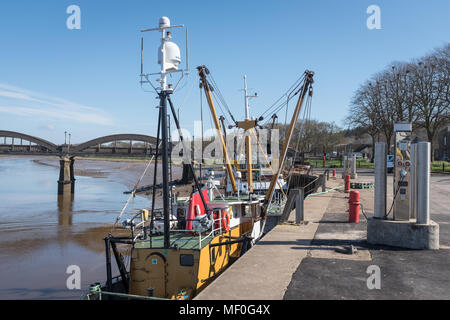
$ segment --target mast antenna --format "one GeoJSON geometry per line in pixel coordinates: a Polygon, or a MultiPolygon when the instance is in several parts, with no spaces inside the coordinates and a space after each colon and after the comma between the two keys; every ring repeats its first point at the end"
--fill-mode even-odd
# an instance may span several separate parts
{"type": "MultiPolygon", "coordinates": [[[[171,33],[168,29],[185,27],[182,25],[177,25],[171,26],[169,18],[162,16],[159,20],[159,27],[141,30],[141,32],[156,31],[161,31],[161,44],[158,50],[158,63],[161,67],[160,72],[149,74],[143,74],[143,40],[141,40],[141,85],[144,83],[149,83],[159,96],[160,128],[158,130],[158,138],[160,129],[161,132],[162,177],[164,228],[164,248],[171,248],[170,237],[170,217],[171,205],[168,199],[172,199],[171,194],[171,190],[169,185],[171,174],[171,169],[169,173],[169,144],[171,139],[170,134],[170,121],[168,118],[168,109],[167,102],[169,103],[170,109],[178,131],[180,138],[184,145],[184,141],[178,118],[175,113],[175,109],[169,95],[173,94],[185,73],[188,73],[188,65],[186,61],[186,70],[178,68],[181,62],[181,55],[179,47],[171,41],[172,37],[171,33]],[[175,88],[170,84],[167,83],[167,75],[179,72],[182,74],[175,88]],[[159,75],[159,85],[156,89],[148,78],[153,75],[159,75]]],[[[202,193],[201,187],[195,174],[193,166],[191,161],[188,165],[194,178],[195,185],[199,192],[204,208],[208,213],[208,208],[202,193]]],[[[188,50],[187,39],[187,29],[186,32],[186,55],[188,50]]],[[[153,188],[154,196],[157,189],[153,188]]],[[[157,171],[155,162],[155,177],[157,171]]],[[[184,151],[189,149],[183,146],[184,151]]],[[[152,222],[154,213],[152,209],[152,222]]]]}
{"type": "Polygon", "coordinates": [[[248,76],[244,75],[244,87],[243,92],[244,90],[245,106],[245,114],[246,120],[250,120],[250,116],[248,100],[252,98],[255,98],[259,96],[257,95],[256,91],[254,95],[248,95],[247,82],[247,77],[248,76]]]}
{"type": "MultiPolygon", "coordinates": [[[[171,41],[172,37],[171,33],[169,29],[185,27],[182,25],[177,25],[171,26],[169,18],[164,16],[159,19],[159,27],[141,30],[141,32],[158,31],[161,33],[160,46],[158,50],[158,63],[161,67],[160,72],[149,74],[144,74],[143,67],[143,39],[141,39],[141,85],[144,83],[149,83],[157,93],[160,101],[159,108],[161,127],[161,138],[162,142],[161,151],[162,158],[163,202],[164,228],[164,248],[170,248],[170,205],[169,200],[171,197],[171,192],[169,186],[169,145],[170,139],[169,128],[170,122],[168,121],[167,102],[168,101],[173,112],[174,110],[169,96],[174,92],[184,75],[185,70],[178,68],[181,61],[181,55],[179,47],[175,43],[171,41]],[[174,89],[171,84],[167,84],[167,75],[177,72],[181,72],[181,76],[174,89]],[[154,75],[159,75],[159,86],[155,88],[148,77],[154,75]]],[[[152,222],[154,213],[152,210],[152,222]]]]}
{"type": "Polygon", "coordinates": [[[179,28],[184,28],[184,25],[171,25],[169,18],[164,16],[159,19],[159,27],[155,28],[142,29],[141,32],[159,31],[161,34],[161,44],[158,50],[158,62],[161,66],[160,72],[150,73],[144,73],[143,66],[143,39],[141,39],[141,84],[148,83],[158,92],[168,90],[175,91],[185,74],[189,74],[188,65],[188,39],[187,28],[185,28],[186,36],[186,69],[178,69],[181,62],[181,55],[179,47],[175,43],[171,41],[172,35],[170,29],[179,28]],[[173,73],[181,73],[181,76],[174,88],[167,83],[167,75],[172,74],[173,73]],[[149,77],[155,75],[159,75],[160,77],[158,81],[160,85],[156,88],[154,87],[149,77]]]}

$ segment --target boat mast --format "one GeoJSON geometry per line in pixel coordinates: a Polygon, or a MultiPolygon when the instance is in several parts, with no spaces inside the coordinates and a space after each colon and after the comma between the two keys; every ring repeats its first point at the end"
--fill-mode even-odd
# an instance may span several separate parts
{"type": "MultiPolygon", "coordinates": [[[[167,31],[167,29],[180,27],[185,27],[182,25],[171,26],[170,21],[166,16],[159,19],[159,26],[160,27],[142,30],[141,32],[154,31],[161,31],[161,44],[159,51],[158,61],[161,65],[161,69],[159,73],[160,77],[159,79],[160,87],[158,88],[154,88],[158,95],[160,102],[159,106],[160,110],[161,132],[161,143],[163,190],[163,204],[164,226],[164,248],[170,248],[170,205],[169,200],[170,196],[169,183],[169,159],[168,148],[169,144],[168,137],[168,124],[167,101],[173,92],[172,86],[167,84],[167,75],[172,72],[182,71],[177,69],[180,61],[179,52],[178,48],[178,57],[176,51],[177,47],[172,42],[169,57],[170,61],[168,64],[166,59],[168,55],[167,48],[168,42],[171,38],[171,33],[167,31]]],[[[142,49],[141,50],[141,78],[146,76],[147,80],[140,83],[147,82],[153,86],[148,79],[148,75],[143,74],[142,49]]]]}
{"type": "Polygon", "coordinates": [[[163,193],[163,203],[164,225],[164,248],[170,248],[170,222],[169,201],[169,197],[168,154],[168,147],[167,104],[167,98],[172,91],[167,90],[167,77],[165,60],[166,56],[165,43],[168,39],[168,36],[166,39],[166,31],[163,27],[160,34],[162,34],[161,41],[161,76],[160,78],[161,90],[159,94],[161,115],[162,143],[162,161],[163,193]]]}
{"type": "MultiPolygon", "coordinates": [[[[253,180],[252,161],[252,157],[251,140],[250,131],[254,128],[250,128],[245,136],[246,157],[247,177],[247,181],[249,189],[249,192],[252,193],[253,191],[253,180]]],[[[245,76],[244,74],[244,89],[245,111],[245,121],[248,122],[250,121],[249,104],[248,102],[249,98],[257,97],[256,92],[255,95],[248,95],[247,90],[246,74],[245,76]]]]}

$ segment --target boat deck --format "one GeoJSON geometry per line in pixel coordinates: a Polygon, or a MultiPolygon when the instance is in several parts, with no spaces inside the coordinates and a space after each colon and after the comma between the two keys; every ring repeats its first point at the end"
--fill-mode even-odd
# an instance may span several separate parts
{"type": "MultiPolygon", "coordinates": [[[[190,234],[182,232],[171,234],[170,241],[170,247],[172,248],[176,246],[180,249],[191,250],[199,250],[207,246],[211,241],[215,237],[211,235],[207,237],[205,236],[201,238],[201,243],[198,235],[190,234]]],[[[159,249],[164,248],[164,235],[157,235],[145,240],[140,240],[135,243],[135,248],[140,249],[145,249],[152,248],[159,249]]]]}

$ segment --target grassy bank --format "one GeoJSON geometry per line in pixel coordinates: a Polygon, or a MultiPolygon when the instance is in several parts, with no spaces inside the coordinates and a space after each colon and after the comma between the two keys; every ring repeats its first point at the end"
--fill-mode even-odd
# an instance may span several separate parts
{"type": "MultiPolygon", "coordinates": [[[[316,168],[343,168],[344,161],[342,160],[334,159],[326,160],[325,167],[324,166],[323,160],[315,159],[307,159],[306,162],[310,162],[308,163],[316,168]]],[[[357,168],[374,168],[374,164],[372,163],[367,159],[357,159],[357,168]]]]}
{"type": "MultiPolygon", "coordinates": [[[[316,168],[344,168],[343,167],[343,161],[335,159],[327,160],[325,166],[324,165],[323,160],[315,159],[309,159],[305,161],[316,168]]],[[[432,163],[431,172],[441,172],[450,173],[450,162],[444,161],[434,161],[432,163]]],[[[357,168],[365,168],[374,169],[374,163],[372,163],[367,159],[357,159],[357,168]]]]}
{"type": "Polygon", "coordinates": [[[450,162],[444,161],[434,161],[432,164],[431,172],[446,172],[450,173],[450,162]]]}

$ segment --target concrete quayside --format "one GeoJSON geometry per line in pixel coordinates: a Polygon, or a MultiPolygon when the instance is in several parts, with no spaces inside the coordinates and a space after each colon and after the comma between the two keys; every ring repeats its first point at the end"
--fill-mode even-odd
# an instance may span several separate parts
{"type": "MultiPolygon", "coordinates": [[[[201,292],[195,299],[200,300],[215,300],[320,299],[450,299],[450,280],[447,271],[450,260],[450,200],[446,197],[450,192],[450,175],[431,175],[431,218],[440,225],[440,250],[415,250],[391,246],[371,244],[367,241],[367,219],[372,219],[374,210],[374,189],[360,189],[361,209],[359,223],[349,223],[348,210],[348,195],[342,188],[334,189],[345,182],[338,173],[336,180],[332,178],[326,182],[328,192],[309,197],[304,202],[304,222],[295,225],[295,210],[292,211],[287,222],[279,224],[260,240],[255,246],[201,292]]],[[[360,171],[354,182],[374,182],[374,174],[372,170],[360,171]]],[[[387,177],[387,211],[392,202],[392,175],[387,177]]]]}

